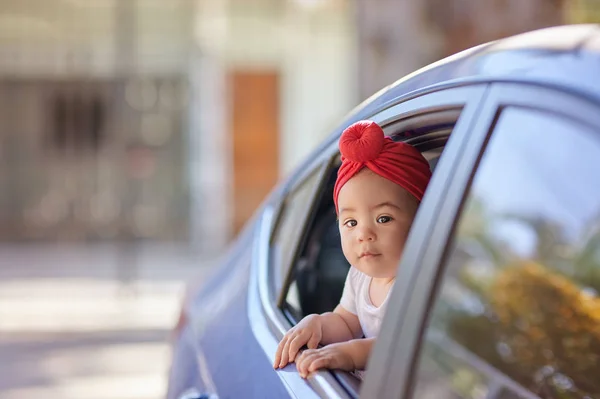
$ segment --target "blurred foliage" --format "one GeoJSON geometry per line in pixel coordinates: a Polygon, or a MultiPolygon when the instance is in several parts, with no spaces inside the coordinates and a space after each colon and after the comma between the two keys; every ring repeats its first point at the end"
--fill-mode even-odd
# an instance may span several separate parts
{"type": "Polygon", "coordinates": [[[492,262],[491,273],[481,273],[474,258],[461,267],[456,276],[466,297],[475,295],[483,306],[482,312],[475,312],[467,306],[451,306],[444,309],[445,328],[448,336],[491,365],[542,398],[579,398],[583,399],[600,397],[600,380],[596,379],[600,372],[600,299],[597,295],[600,290],[600,228],[591,227],[581,245],[568,245],[557,224],[538,218],[527,218],[516,215],[500,215],[494,220],[480,201],[474,200],[467,207],[468,216],[460,228],[458,247],[466,243],[478,242],[478,255],[486,253],[485,262],[492,262]],[[510,253],[504,244],[493,237],[491,225],[499,219],[519,220],[533,230],[537,240],[530,260],[510,253]]]}
{"type": "Polygon", "coordinates": [[[600,299],[587,295],[576,285],[563,276],[554,272],[539,264],[532,262],[525,262],[512,265],[500,272],[490,292],[491,305],[499,320],[497,324],[499,337],[508,349],[503,357],[507,361],[514,364],[510,374],[517,375],[520,382],[527,386],[531,386],[531,376],[535,379],[536,391],[541,394],[554,393],[565,391],[585,392],[597,397],[600,393],[600,381],[595,382],[600,372],[600,299]],[[567,378],[556,378],[562,376],[567,378]]]}
{"type": "Polygon", "coordinates": [[[596,23],[600,22],[600,0],[568,0],[565,5],[566,5],[565,11],[566,15],[565,18],[567,23],[596,23]]]}
{"type": "Polygon", "coordinates": [[[530,260],[506,266],[498,272],[490,288],[481,298],[487,306],[484,313],[475,315],[461,310],[455,310],[449,321],[447,332],[456,341],[542,398],[571,398],[600,397],[600,382],[596,378],[600,373],[600,299],[585,293],[578,286],[562,275],[530,260]]]}

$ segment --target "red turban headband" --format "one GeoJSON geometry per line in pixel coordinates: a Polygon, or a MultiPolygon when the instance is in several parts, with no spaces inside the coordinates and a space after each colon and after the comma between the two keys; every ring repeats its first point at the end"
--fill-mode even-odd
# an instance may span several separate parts
{"type": "Polygon", "coordinates": [[[399,185],[413,195],[420,202],[431,176],[431,172],[428,162],[417,149],[405,143],[395,142],[390,138],[385,136],[383,131],[379,125],[371,121],[359,121],[346,128],[342,134],[339,143],[342,163],[338,171],[338,175],[334,188],[334,201],[337,213],[338,206],[337,201],[342,186],[365,167],[377,174],[399,185]]]}

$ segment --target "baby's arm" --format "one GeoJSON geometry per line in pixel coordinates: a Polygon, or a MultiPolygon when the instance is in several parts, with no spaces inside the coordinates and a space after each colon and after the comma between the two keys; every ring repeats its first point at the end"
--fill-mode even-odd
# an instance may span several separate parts
{"type": "Polygon", "coordinates": [[[338,369],[350,371],[365,369],[375,338],[362,339],[363,333],[357,316],[345,309],[342,305],[338,305],[333,312],[321,315],[321,327],[322,336],[320,342],[327,345],[319,349],[310,348],[301,353],[296,361],[297,369],[301,376],[306,378],[308,374],[321,368],[338,369]]]}
{"type": "Polygon", "coordinates": [[[333,312],[328,312],[320,315],[322,327],[322,334],[321,343],[325,345],[338,342],[349,341],[353,339],[362,337],[363,333],[357,316],[354,314],[348,311],[342,306],[338,305],[333,312]]]}
{"type": "Polygon", "coordinates": [[[353,364],[351,369],[345,369],[349,371],[354,370],[365,370],[369,356],[372,348],[375,342],[375,338],[365,338],[363,339],[357,339],[344,343],[347,348],[349,355],[352,358],[353,364]]]}
{"type": "Polygon", "coordinates": [[[294,361],[301,348],[305,345],[310,349],[315,349],[320,343],[325,345],[359,338],[363,336],[358,317],[354,314],[355,298],[353,283],[357,273],[352,267],[347,276],[340,304],[331,312],[309,315],[305,317],[295,326],[290,329],[284,336],[277,347],[274,362],[274,367],[279,368],[283,367],[290,362],[294,361]]]}

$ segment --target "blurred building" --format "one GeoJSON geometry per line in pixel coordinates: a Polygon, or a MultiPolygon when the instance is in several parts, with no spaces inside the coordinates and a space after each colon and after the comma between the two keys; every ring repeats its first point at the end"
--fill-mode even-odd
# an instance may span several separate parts
{"type": "Polygon", "coordinates": [[[353,82],[354,27],[351,1],[287,0],[0,0],[0,239],[13,241],[102,240],[142,238],[169,240],[190,240],[195,247],[220,248],[238,230],[280,176],[288,172],[358,100],[353,82]]]}
{"type": "Polygon", "coordinates": [[[1,0],[0,5],[0,127],[1,158],[0,179],[0,239],[5,240],[67,240],[110,239],[128,236],[171,238],[185,238],[188,220],[187,144],[188,128],[185,117],[188,113],[187,75],[192,18],[187,1],[170,1],[167,8],[164,2],[100,0],[1,0]]]}

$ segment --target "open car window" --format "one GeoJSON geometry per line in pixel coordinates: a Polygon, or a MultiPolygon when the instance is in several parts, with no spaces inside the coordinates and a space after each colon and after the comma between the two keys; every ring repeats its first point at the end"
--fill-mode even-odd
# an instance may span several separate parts
{"type": "MultiPolygon", "coordinates": [[[[312,201],[309,214],[303,217],[305,225],[295,227],[303,232],[298,237],[294,257],[290,259],[290,268],[279,299],[279,309],[293,326],[307,314],[330,312],[339,304],[347,274],[350,266],[342,251],[338,223],[333,201],[333,190],[340,162],[338,152],[322,175],[321,184],[312,201]]],[[[425,157],[430,163],[430,167],[434,170],[453,127],[453,119],[444,123],[433,123],[410,132],[403,130],[406,126],[405,121],[397,126],[387,126],[387,132],[393,139],[407,141],[422,151],[425,157]]],[[[351,395],[357,396],[363,373],[347,373],[335,371],[332,373],[351,395]]],[[[452,117],[457,118],[458,111],[452,117]]],[[[426,117],[422,123],[428,123],[426,117]]]]}

